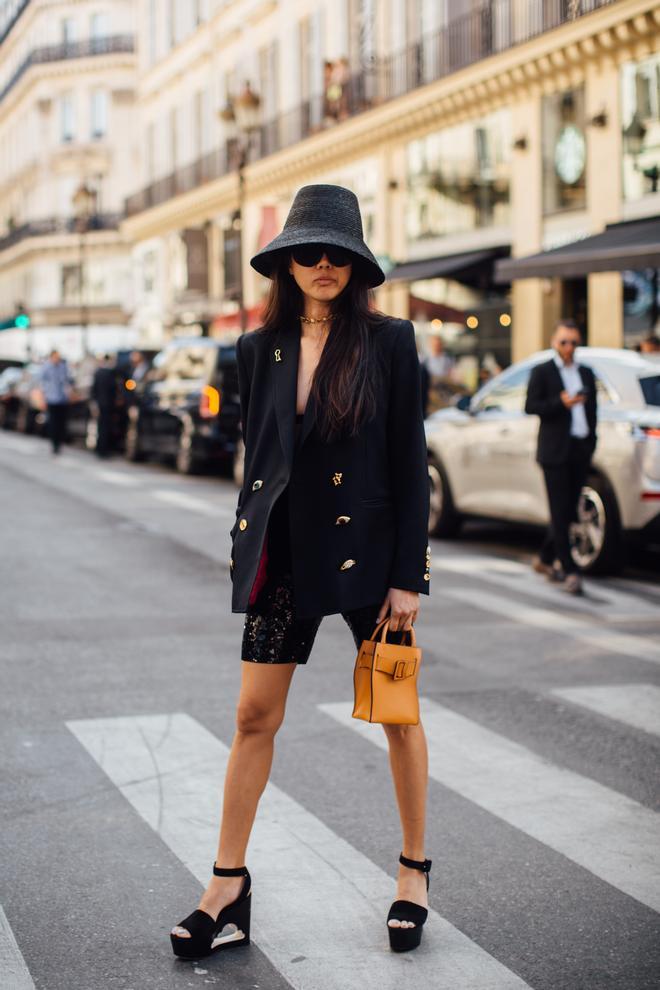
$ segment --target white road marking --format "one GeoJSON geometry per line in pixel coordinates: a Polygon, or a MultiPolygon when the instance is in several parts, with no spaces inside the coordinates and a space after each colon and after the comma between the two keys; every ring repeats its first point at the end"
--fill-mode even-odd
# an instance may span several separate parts
{"type": "MultiPolygon", "coordinates": [[[[346,986],[370,990],[417,990],[421,987],[440,986],[458,990],[525,990],[527,984],[437,914],[432,911],[422,948],[409,957],[393,955],[388,948],[385,916],[395,892],[394,880],[277,787],[270,783],[263,794],[248,853],[248,863],[254,883],[252,928],[257,944],[296,990],[346,990],[346,986]]],[[[217,840],[220,792],[229,750],[216,737],[185,713],[68,722],[70,729],[135,809],[202,883],[207,884],[217,840]]],[[[195,905],[181,904],[181,917],[195,905]]]]}
{"type": "Polygon", "coordinates": [[[166,503],[195,512],[209,516],[217,517],[228,514],[226,511],[192,495],[182,492],[169,489],[156,489],[151,492],[154,498],[166,503]]]}
{"type": "Polygon", "coordinates": [[[135,478],[122,472],[98,468],[91,468],[88,472],[100,480],[112,484],[128,487],[134,487],[139,486],[140,482],[135,478]]]}
{"type": "Polygon", "coordinates": [[[637,729],[656,735],[660,735],[660,687],[654,685],[636,683],[578,687],[553,690],[553,694],[578,705],[637,729]]]}
{"type": "Polygon", "coordinates": [[[585,578],[586,596],[573,598],[540,576],[533,573],[530,567],[522,562],[499,558],[471,554],[462,557],[444,556],[432,563],[432,569],[465,574],[523,594],[539,598],[551,603],[563,612],[570,611],[588,612],[609,621],[625,621],[639,618],[660,620],[660,614],[654,605],[640,597],[617,588],[613,588],[595,579],[585,578]]]}
{"type": "MultiPolygon", "coordinates": [[[[421,711],[429,746],[429,771],[432,778],[586,869],[606,882],[656,911],[660,911],[660,816],[636,802],[592,780],[553,764],[525,747],[427,699],[421,699],[421,711]]],[[[352,718],[352,706],[346,703],[320,704],[321,710],[381,748],[387,748],[381,728],[352,718]]]]}
{"type": "Polygon", "coordinates": [[[35,985],[28,970],[4,911],[0,905],[0,984],[4,990],[35,990],[35,985]]]}
{"type": "Polygon", "coordinates": [[[618,653],[660,664],[660,646],[652,640],[610,629],[601,623],[570,615],[565,611],[559,613],[523,604],[513,598],[496,595],[477,588],[445,588],[441,592],[443,598],[450,598],[472,607],[492,613],[506,620],[548,630],[560,635],[576,639],[610,653],[618,653]]]}

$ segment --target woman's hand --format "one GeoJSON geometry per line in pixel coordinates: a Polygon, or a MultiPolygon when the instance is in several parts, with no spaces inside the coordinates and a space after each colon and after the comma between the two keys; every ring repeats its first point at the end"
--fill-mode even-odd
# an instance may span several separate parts
{"type": "Polygon", "coordinates": [[[419,608],[419,593],[395,588],[390,588],[378,614],[377,622],[380,623],[389,613],[390,619],[390,631],[406,630],[411,629],[417,617],[419,608]]]}

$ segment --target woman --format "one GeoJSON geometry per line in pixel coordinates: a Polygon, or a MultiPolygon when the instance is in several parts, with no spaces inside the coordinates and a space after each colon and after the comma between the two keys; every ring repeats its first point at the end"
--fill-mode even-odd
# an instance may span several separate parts
{"type": "MultiPolygon", "coordinates": [[[[282,233],[252,259],[254,269],[273,279],[263,327],[238,339],[237,348],[242,425],[245,443],[245,470],[232,537],[233,612],[246,612],[242,651],[243,664],[236,732],[227,769],[219,844],[212,878],[196,910],[171,931],[174,953],[189,958],[249,941],[251,878],[243,863],[257,805],[270,773],[274,736],[283,719],[288,691],[296,665],[306,663],[323,616],[341,612],[359,646],[383,617],[390,616],[390,628],[401,635],[417,618],[420,592],[429,594],[429,557],[427,538],[429,498],[418,361],[412,324],[375,313],[369,306],[369,289],[383,282],[384,274],[364,242],[357,198],[347,188],[316,184],[298,191],[282,233]]],[[[422,724],[414,726],[385,725],[403,834],[397,898],[388,915],[389,942],[396,952],[417,947],[426,918],[429,862],[423,855],[428,754],[422,724]]]]}

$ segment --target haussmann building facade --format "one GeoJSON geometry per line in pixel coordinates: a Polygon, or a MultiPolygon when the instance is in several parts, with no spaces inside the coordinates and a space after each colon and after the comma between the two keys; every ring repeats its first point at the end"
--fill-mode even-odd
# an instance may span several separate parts
{"type": "Polygon", "coordinates": [[[660,256],[660,9],[650,0],[432,0],[339,0],[249,0],[158,3],[142,0],[138,9],[139,56],[135,140],[136,175],[122,230],[133,245],[134,325],[145,347],[181,333],[223,334],[258,325],[267,283],[249,268],[249,258],[280,229],[297,188],[308,182],[337,182],[351,187],[361,199],[366,238],[390,274],[376,301],[387,312],[413,319],[421,336],[438,327],[458,352],[506,364],[544,346],[560,314],[578,320],[592,345],[630,346],[657,324],[660,256]]]}

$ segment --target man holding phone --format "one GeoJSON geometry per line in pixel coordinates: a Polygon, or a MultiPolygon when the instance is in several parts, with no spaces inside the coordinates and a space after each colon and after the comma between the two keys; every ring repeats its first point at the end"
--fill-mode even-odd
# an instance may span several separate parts
{"type": "Polygon", "coordinates": [[[596,445],[597,410],[595,377],[591,369],[574,361],[575,350],[581,343],[580,331],[572,320],[563,319],[558,324],[551,343],[556,353],[552,359],[535,367],[530,377],[525,408],[526,413],[540,417],[537,460],[544,472],[551,522],[539,555],[533,562],[534,569],[554,580],[561,579],[563,590],[576,595],[583,593],[581,579],[570,550],[570,526],[577,518],[578,502],[596,445]],[[555,570],[555,559],[559,560],[561,571],[555,570]]]}

